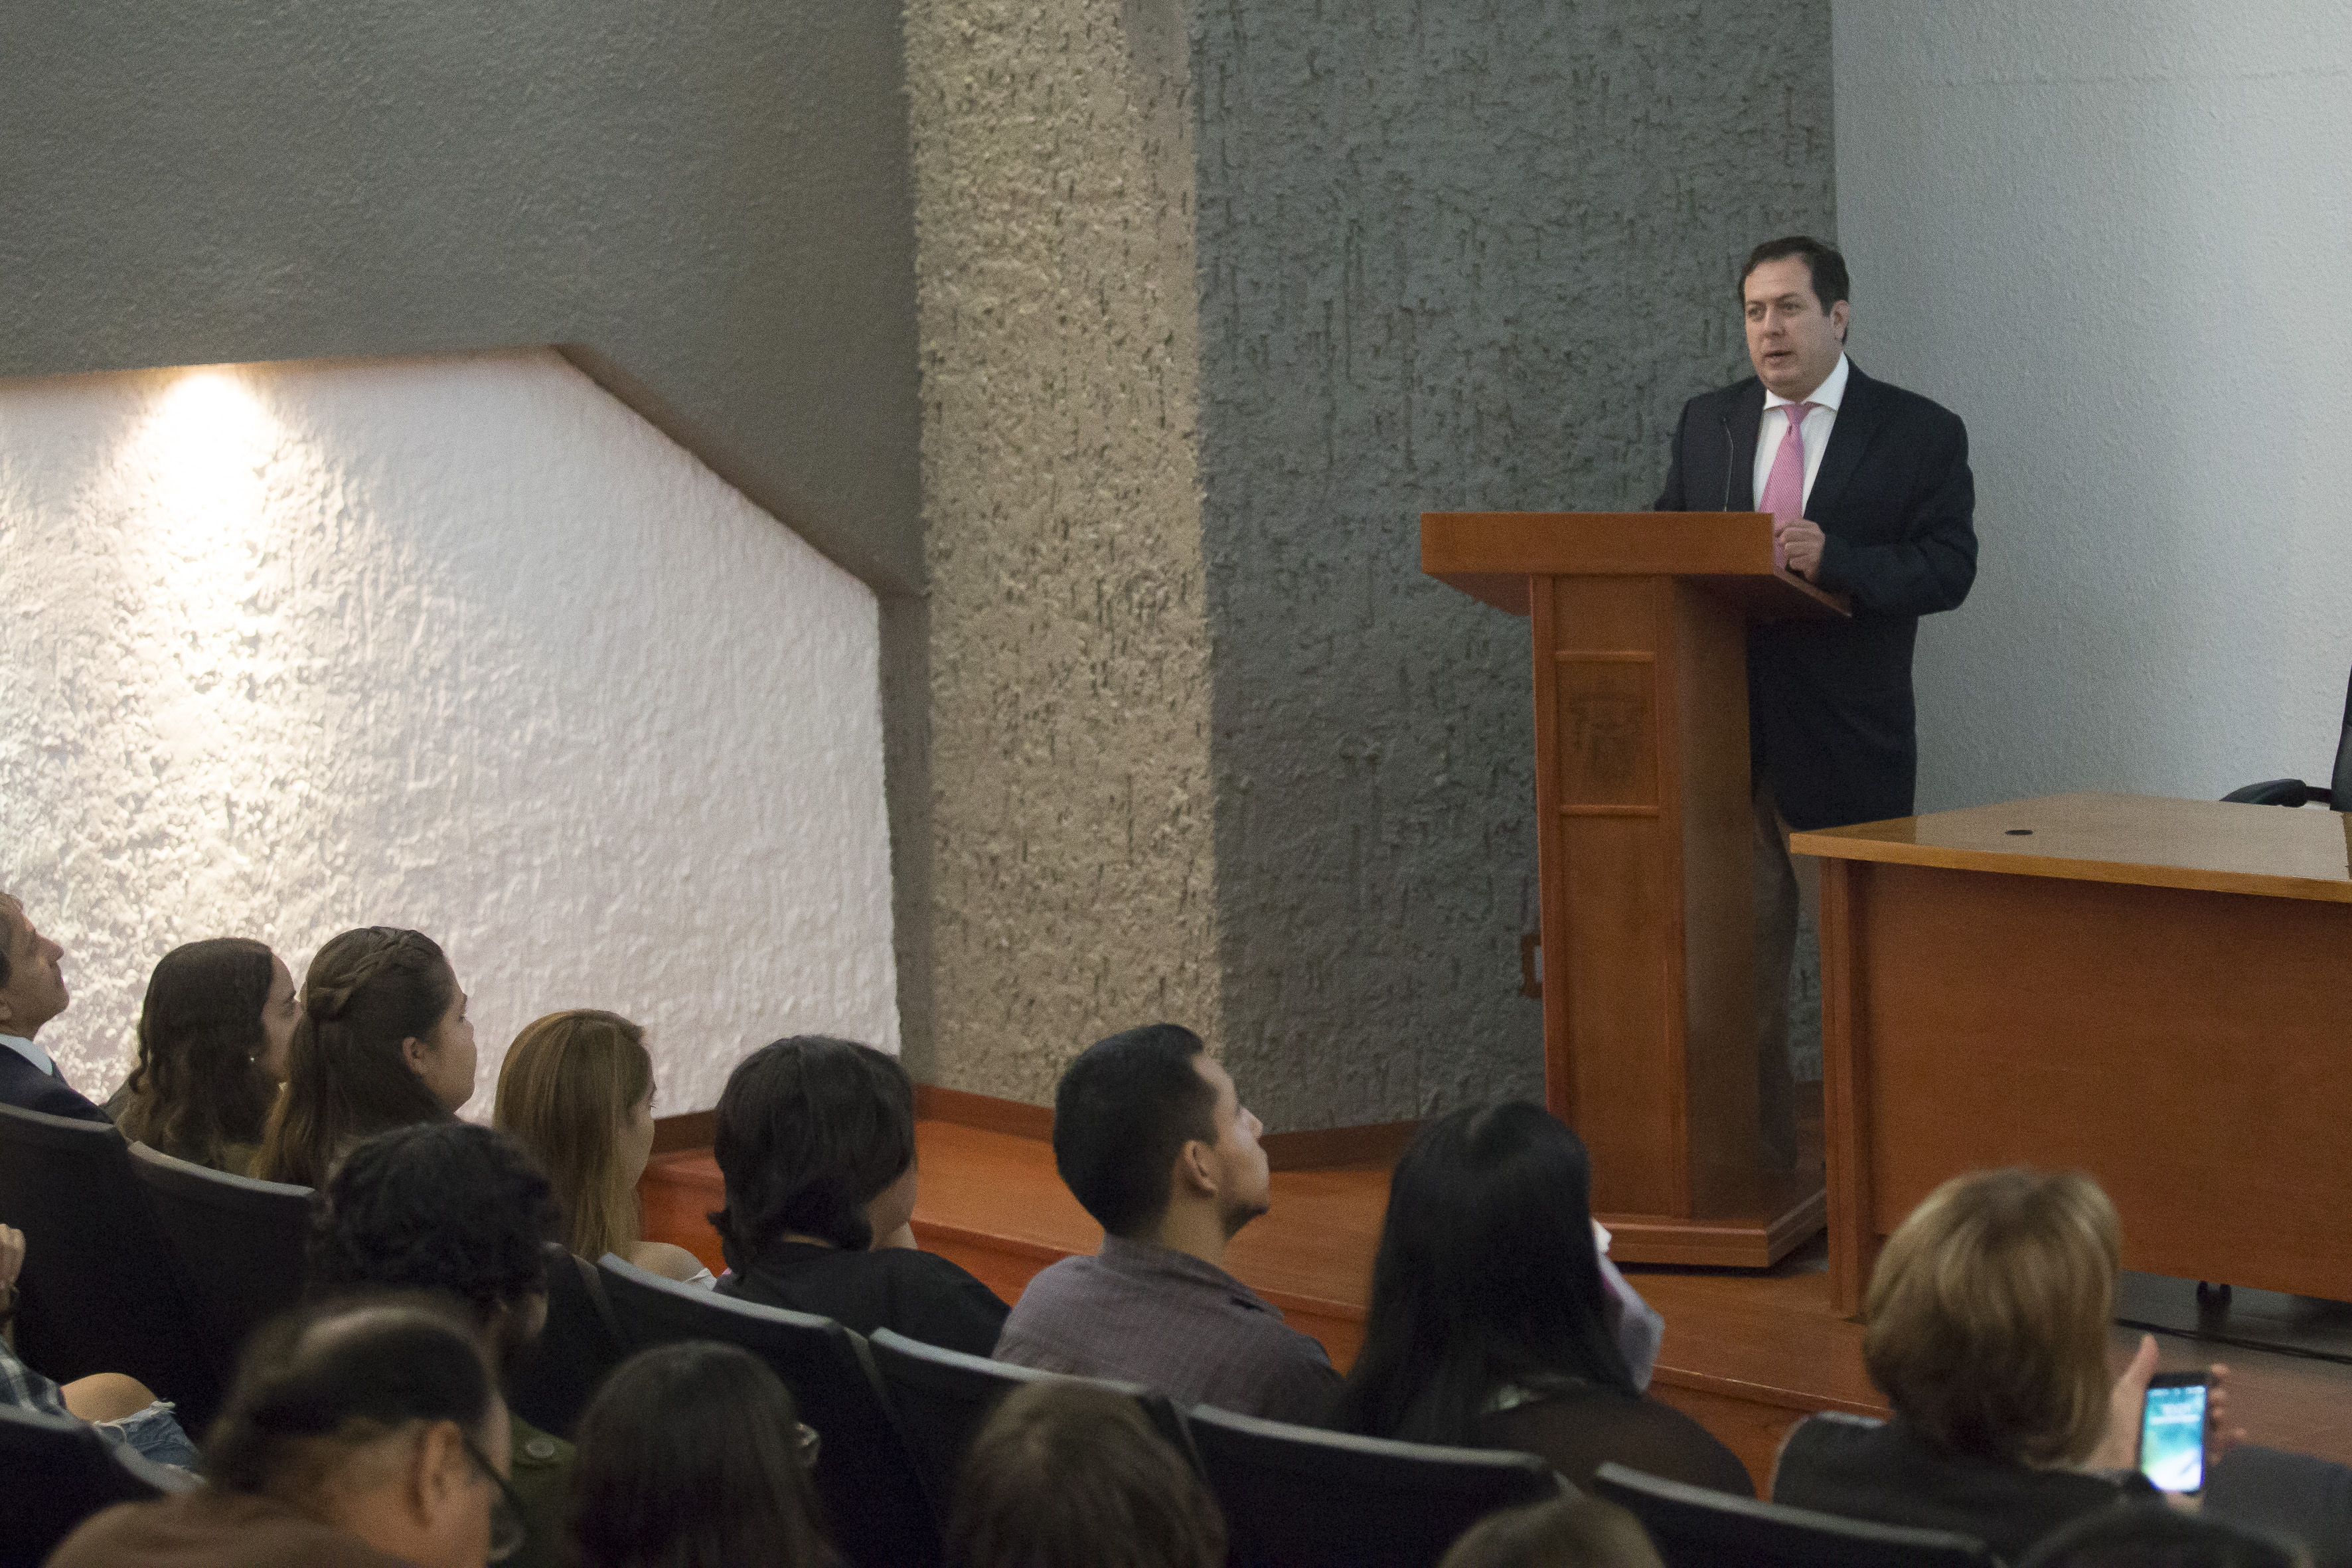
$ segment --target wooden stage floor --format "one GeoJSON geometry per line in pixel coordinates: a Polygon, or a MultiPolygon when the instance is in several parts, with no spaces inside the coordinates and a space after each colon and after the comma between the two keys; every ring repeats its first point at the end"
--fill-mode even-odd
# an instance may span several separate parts
{"type": "MultiPolygon", "coordinates": [[[[1827,1408],[1883,1415],[1885,1406],[1863,1371],[1861,1326],[1831,1312],[1824,1254],[1819,1241],[1769,1272],[1645,1268],[1626,1270],[1667,1323],[1652,1393],[1695,1416],[1736,1451],[1763,1488],[1780,1436],[1801,1415],[1827,1408]]],[[[917,1129],[921,1186],[914,1226],[920,1245],[961,1263],[1010,1301],[1047,1262],[1097,1247],[1101,1233],[1060,1184],[1045,1142],[927,1120],[917,1129]]],[[[1325,1344],[1337,1365],[1348,1366],[1360,1343],[1370,1268],[1386,1198],[1386,1166],[1276,1172],[1272,1211],[1234,1239],[1228,1268],[1325,1344]]],[[[2165,1367],[2193,1367],[2219,1358],[2231,1366],[2232,1408],[2254,1442],[2352,1463],[2352,1366],[2234,1348],[2215,1355],[2189,1339],[2161,1338],[2165,1367]]],[[[716,1269],[724,1266],[705,1215],[720,1205],[719,1173],[705,1151],[656,1156],[643,1183],[647,1236],[686,1246],[716,1269]]],[[[2115,1355],[2127,1355],[2137,1335],[2116,1331],[2115,1355]]]]}

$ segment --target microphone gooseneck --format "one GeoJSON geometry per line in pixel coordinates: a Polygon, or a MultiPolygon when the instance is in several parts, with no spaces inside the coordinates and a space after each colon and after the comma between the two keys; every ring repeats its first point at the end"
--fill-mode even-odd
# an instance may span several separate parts
{"type": "Polygon", "coordinates": [[[1729,425],[1727,412],[1718,406],[1718,418],[1726,441],[1726,468],[1721,510],[1727,513],[1732,485],[1732,470],[1736,454],[1736,444],[1729,425]]]}

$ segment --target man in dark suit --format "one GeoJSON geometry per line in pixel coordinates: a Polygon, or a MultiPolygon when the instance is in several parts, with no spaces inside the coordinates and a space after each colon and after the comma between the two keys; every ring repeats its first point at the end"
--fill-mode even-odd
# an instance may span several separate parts
{"type": "Polygon", "coordinates": [[[33,1040],[37,1032],[67,1006],[70,998],[61,973],[62,947],[39,932],[15,898],[0,893],[0,1102],[44,1113],[100,1121],[109,1121],[103,1110],[66,1084],[54,1061],[33,1040]]]}
{"type": "Polygon", "coordinates": [[[1750,628],[1748,645],[1752,784],[1756,801],[1760,1081],[1767,1146],[1785,1162],[1794,1156],[1792,1091],[1787,1063],[1788,981],[1801,914],[1818,906],[1818,865],[1808,857],[1800,874],[1787,852],[1788,832],[1911,816],[1917,763],[1912,666],[1918,616],[1958,607],[1974,581],[1973,488],[1962,421],[1930,400],[1865,376],[1843,353],[1850,314],[1848,272],[1840,254],[1818,241],[1796,236],[1757,247],[1740,277],[1748,346],[1757,376],[1691,400],[1683,410],[1658,510],[1766,510],[1774,513],[1776,550],[1790,571],[1853,600],[1850,621],[1795,621],[1750,628]]]}

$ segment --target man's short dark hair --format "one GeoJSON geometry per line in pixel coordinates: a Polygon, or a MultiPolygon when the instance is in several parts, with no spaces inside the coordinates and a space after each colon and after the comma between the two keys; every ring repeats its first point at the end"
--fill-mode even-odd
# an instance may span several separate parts
{"type": "Polygon", "coordinates": [[[454,1421],[470,1436],[480,1437],[489,1416],[494,1382],[477,1337],[453,1300],[392,1297],[316,1304],[280,1317],[258,1331],[242,1356],[237,1377],[205,1445],[203,1468],[210,1483],[230,1492],[307,1492],[332,1467],[334,1448],[373,1442],[414,1421],[454,1421]]]}
{"type": "Polygon", "coordinates": [[[509,1136],[478,1125],[450,1121],[396,1129],[360,1142],[315,1198],[307,1282],[314,1299],[363,1290],[444,1291],[463,1300],[487,1323],[501,1309],[547,1291],[545,1242],[558,1235],[560,1219],[549,1184],[509,1136]]]}
{"type": "Polygon", "coordinates": [[[1754,247],[1739,275],[1740,294],[1744,303],[1744,286],[1750,274],[1759,266],[1777,260],[1801,257],[1807,264],[1811,287],[1820,309],[1826,313],[1835,303],[1850,300],[1850,278],[1844,258],[1835,248],[1807,236],[1792,236],[1768,241],[1754,247]]]}
{"type": "Polygon", "coordinates": [[[725,1206],[709,1216],[721,1237],[730,1266],[741,1273],[759,1251],[786,1233],[813,1237],[846,1250],[866,1249],[875,1240],[864,1208],[912,1164],[915,1153],[912,1083],[897,1059],[867,1045],[813,1035],[778,1040],[751,1054],[733,1070],[717,1110],[713,1152],[725,1183],[725,1206]]]}
{"type": "Polygon", "coordinates": [[[1052,1134],[1057,1170],[1069,1190],[1108,1235],[1132,1238],[1157,1222],[1168,1208],[1175,1159],[1187,1141],[1216,1142],[1216,1093],[1194,1064],[1206,1049],[1198,1035],[1180,1026],[1162,1023],[1125,1031],[1094,1043],[1071,1064],[1057,1086],[1052,1134]]]}

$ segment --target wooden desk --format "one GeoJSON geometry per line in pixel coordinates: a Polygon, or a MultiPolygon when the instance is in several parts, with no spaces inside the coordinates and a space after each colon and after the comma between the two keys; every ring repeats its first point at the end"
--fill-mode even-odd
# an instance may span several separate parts
{"type": "Polygon", "coordinates": [[[2073,795],[1792,836],[1791,851],[1821,857],[1826,1151],[1832,1296],[1837,1310],[1857,1311],[1879,1244],[1942,1179],[1973,1169],[2011,1164],[2086,1169],[2105,1184],[2123,1216],[2123,1264],[2135,1270],[2352,1300],[2352,815],[2107,795],[2073,795]]]}

